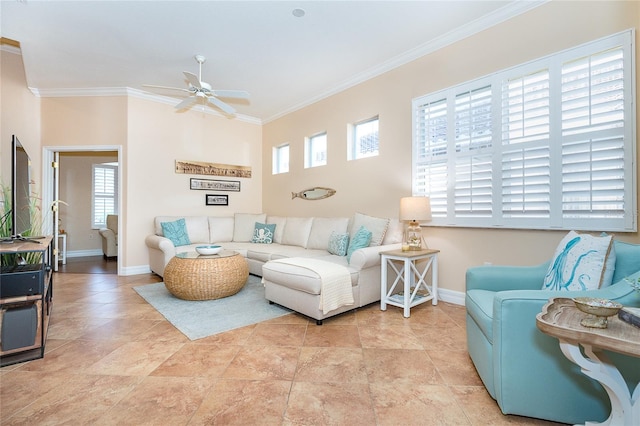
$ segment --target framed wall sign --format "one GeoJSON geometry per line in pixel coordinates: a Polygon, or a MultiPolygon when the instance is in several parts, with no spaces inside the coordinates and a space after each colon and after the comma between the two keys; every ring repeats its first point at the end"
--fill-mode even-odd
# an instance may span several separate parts
{"type": "Polygon", "coordinates": [[[229,191],[240,192],[240,181],[216,180],[212,179],[190,178],[190,190],[204,190],[229,191]]]}
{"type": "Polygon", "coordinates": [[[207,206],[227,206],[228,204],[228,195],[210,194],[206,194],[205,201],[207,206]]]}

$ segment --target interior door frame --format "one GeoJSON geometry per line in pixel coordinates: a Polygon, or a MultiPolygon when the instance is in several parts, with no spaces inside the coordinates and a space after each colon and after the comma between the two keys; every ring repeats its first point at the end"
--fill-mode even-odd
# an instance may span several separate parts
{"type": "MultiPolygon", "coordinates": [[[[118,170],[118,198],[119,214],[121,218],[118,222],[118,238],[119,242],[126,241],[126,235],[123,234],[122,227],[123,220],[122,219],[123,206],[122,201],[123,172],[122,161],[122,145],[81,145],[79,146],[43,146],[42,157],[42,201],[43,217],[46,217],[54,201],[54,170],[51,166],[54,160],[55,153],[68,152],[98,152],[113,151],[117,152],[118,170]]],[[[118,275],[122,275],[123,266],[122,257],[122,248],[123,244],[118,244],[117,248],[118,254],[117,270],[118,275]]],[[[54,232],[52,221],[43,221],[43,234],[48,235],[54,232]]]]}

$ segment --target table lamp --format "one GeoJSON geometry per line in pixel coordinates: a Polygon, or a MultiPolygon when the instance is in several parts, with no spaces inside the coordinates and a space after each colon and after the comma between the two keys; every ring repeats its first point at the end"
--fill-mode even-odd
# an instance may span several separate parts
{"type": "MultiPolygon", "coordinates": [[[[400,201],[400,215],[399,219],[404,222],[410,221],[405,231],[405,236],[404,241],[409,244],[408,250],[422,250],[423,244],[422,230],[418,221],[429,221],[432,217],[431,213],[430,198],[425,196],[413,196],[411,197],[403,197],[400,201]]],[[[426,243],[423,247],[426,248],[426,243]]]]}

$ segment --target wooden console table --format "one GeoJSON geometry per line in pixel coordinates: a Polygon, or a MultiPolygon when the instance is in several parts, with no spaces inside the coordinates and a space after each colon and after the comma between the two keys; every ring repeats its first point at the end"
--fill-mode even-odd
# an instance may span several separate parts
{"type": "Polygon", "coordinates": [[[586,314],[577,309],[571,298],[552,298],[543,308],[542,312],[536,316],[536,325],[542,332],[559,339],[562,352],[571,361],[578,365],[584,374],[596,380],[603,386],[610,398],[612,409],[609,418],[602,423],[587,422],[586,424],[619,425],[636,425],[640,423],[640,383],[637,384],[635,390],[631,393],[622,375],[615,365],[608,358],[602,350],[607,350],[635,357],[640,357],[640,329],[624,322],[615,316],[609,318],[607,329],[588,328],[581,325],[580,321],[586,314]],[[580,349],[581,345],[584,349],[584,356],[580,349]]]}

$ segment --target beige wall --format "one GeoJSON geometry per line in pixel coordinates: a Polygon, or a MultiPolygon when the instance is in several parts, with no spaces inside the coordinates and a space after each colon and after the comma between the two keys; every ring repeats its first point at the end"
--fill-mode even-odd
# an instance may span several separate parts
{"type": "Polygon", "coordinates": [[[260,212],[262,204],[262,131],[260,125],[198,112],[194,110],[179,114],[172,106],[133,98],[129,99],[128,146],[124,161],[127,171],[125,184],[127,212],[125,227],[128,237],[124,250],[130,266],[148,265],[148,252],[144,242],[145,237],[153,231],[153,218],[158,215],[186,215],[231,216],[235,212],[260,212]],[[175,160],[190,160],[246,166],[252,167],[252,178],[229,179],[241,181],[241,192],[220,192],[189,189],[190,178],[228,179],[213,176],[200,176],[175,173],[175,160]],[[206,193],[225,194],[229,195],[229,206],[205,206],[206,193]]]}
{"type": "Polygon", "coordinates": [[[102,252],[102,241],[97,229],[92,229],[92,181],[93,165],[110,162],[117,162],[117,152],[62,152],[60,156],[59,166],[60,174],[60,190],[59,199],[65,201],[69,205],[59,204],[60,227],[67,233],[67,252],[73,252],[102,252]]]}
{"type": "MultiPolygon", "coordinates": [[[[357,211],[373,215],[398,217],[399,197],[411,195],[411,99],[467,81],[589,41],[637,26],[640,22],[639,2],[559,2],[553,1],[508,21],[335,95],[265,125],[263,131],[264,211],[271,214],[306,215],[350,215],[357,211]],[[380,115],[380,157],[346,162],[346,127],[348,123],[372,117],[380,115]],[[328,165],[308,170],[303,169],[303,138],[321,131],[328,132],[328,165]],[[282,143],[290,143],[290,173],[271,175],[271,150],[282,143]],[[337,194],[329,199],[318,201],[291,200],[289,192],[301,190],[313,186],[328,186],[337,190],[337,194]]],[[[464,273],[468,267],[488,262],[496,264],[536,264],[550,258],[557,243],[566,232],[425,227],[424,232],[430,247],[440,249],[440,284],[442,288],[464,292],[464,273]]],[[[618,235],[620,239],[640,243],[638,232],[618,235]]]]}
{"type": "Polygon", "coordinates": [[[153,218],[158,215],[232,215],[234,211],[259,212],[262,204],[261,126],[194,111],[178,114],[172,106],[134,98],[121,96],[111,97],[46,98],[42,100],[43,146],[69,149],[77,146],[88,147],[121,146],[121,196],[119,241],[121,245],[120,270],[125,274],[144,272],[148,266],[148,251],[144,243],[145,237],[153,231],[153,218]],[[193,191],[189,189],[189,179],[195,175],[175,174],[175,160],[190,160],[252,166],[252,179],[240,179],[242,191],[238,193],[229,192],[229,207],[205,206],[205,191],[193,191]]]}
{"type": "Polygon", "coordinates": [[[36,182],[35,191],[40,191],[41,162],[40,147],[41,132],[40,121],[40,100],[28,89],[21,56],[16,48],[0,44],[0,180],[0,184],[11,186],[11,145],[12,135],[17,135],[32,161],[32,178],[36,182]]]}

